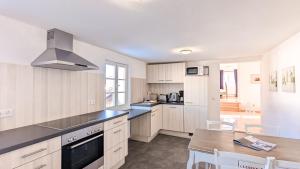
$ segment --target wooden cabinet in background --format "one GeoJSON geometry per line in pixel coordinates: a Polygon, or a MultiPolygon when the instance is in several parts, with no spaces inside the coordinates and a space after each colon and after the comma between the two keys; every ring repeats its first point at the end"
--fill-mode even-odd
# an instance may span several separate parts
{"type": "Polygon", "coordinates": [[[147,82],[150,83],[184,83],[185,71],[185,63],[171,63],[167,64],[155,64],[147,65],[147,82]]]}
{"type": "Polygon", "coordinates": [[[160,105],[158,105],[152,108],[151,117],[151,137],[154,137],[159,131],[162,127],[162,106],[160,105]]]}
{"type": "Polygon", "coordinates": [[[167,105],[163,105],[163,129],[168,130],[182,132],[184,131],[183,120],[183,105],[169,105],[165,104],[167,105]]]}
{"type": "Polygon", "coordinates": [[[185,105],[203,106],[207,106],[208,104],[208,77],[206,76],[186,76],[184,82],[184,99],[185,105]]]}
{"type": "Polygon", "coordinates": [[[195,106],[185,105],[184,108],[184,132],[188,133],[192,133],[198,128],[206,128],[207,112],[207,106],[195,106]]]}

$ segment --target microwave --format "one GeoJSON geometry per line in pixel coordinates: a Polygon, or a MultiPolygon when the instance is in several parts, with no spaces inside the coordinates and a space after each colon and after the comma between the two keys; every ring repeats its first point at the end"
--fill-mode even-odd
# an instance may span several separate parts
{"type": "Polygon", "coordinates": [[[187,67],[186,70],[186,75],[195,75],[202,76],[209,75],[209,67],[207,66],[194,66],[192,67],[187,67]]]}

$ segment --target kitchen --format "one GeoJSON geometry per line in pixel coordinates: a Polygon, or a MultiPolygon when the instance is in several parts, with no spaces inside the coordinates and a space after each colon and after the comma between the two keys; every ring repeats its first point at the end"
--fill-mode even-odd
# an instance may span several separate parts
{"type": "MultiPolygon", "coordinates": [[[[224,152],[237,154],[237,160],[223,160],[240,168],[251,167],[262,168],[272,163],[282,168],[298,168],[300,145],[298,128],[297,85],[299,62],[298,55],[299,35],[294,33],[300,31],[298,2],[288,2],[281,0],[274,2],[265,1],[244,3],[232,1],[228,2],[197,1],[193,0],[188,3],[181,1],[129,0],[119,1],[115,0],[93,1],[26,1],[2,0],[0,6],[0,169],[104,169],[189,168],[217,168],[223,164],[217,160],[224,152]],[[262,72],[258,78],[261,84],[262,126],[248,126],[259,128],[259,132],[248,132],[246,126],[243,131],[237,130],[234,122],[220,120],[220,63],[246,62],[247,61],[260,61],[262,72]],[[240,146],[236,142],[250,134],[258,138],[276,145],[275,149],[268,152],[263,150],[259,151],[240,146]],[[269,87],[269,75],[275,70],[280,70],[295,65],[291,69],[287,69],[293,77],[287,89],[278,81],[271,91],[269,87]],[[243,155],[255,156],[254,160],[245,159],[243,155]],[[271,135],[269,130],[278,131],[276,135],[271,135]],[[258,23],[251,23],[254,17],[258,23]],[[210,124],[218,127],[212,129],[210,124]]],[[[277,73],[271,78],[280,80],[285,73],[277,73]]]]}

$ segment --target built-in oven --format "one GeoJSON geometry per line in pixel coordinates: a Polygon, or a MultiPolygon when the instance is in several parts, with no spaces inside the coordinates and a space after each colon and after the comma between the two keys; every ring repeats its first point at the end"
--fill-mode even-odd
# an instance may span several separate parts
{"type": "Polygon", "coordinates": [[[62,136],[62,169],[97,169],[103,166],[104,162],[104,140],[103,123],[85,128],[66,134],[62,136]]]}

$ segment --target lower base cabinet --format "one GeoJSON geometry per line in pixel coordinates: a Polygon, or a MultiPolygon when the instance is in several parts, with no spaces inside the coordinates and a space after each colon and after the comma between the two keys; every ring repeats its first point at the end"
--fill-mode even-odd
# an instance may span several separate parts
{"type": "Polygon", "coordinates": [[[60,169],[61,167],[61,151],[58,151],[51,154],[45,156],[33,161],[21,166],[16,168],[17,169],[60,169]]]}
{"type": "Polygon", "coordinates": [[[118,118],[108,121],[104,123],[104,169],[117,169],[121,167],[125,162],[125,158],[128,154],[128,125],[127,116],[123,116],[118,118]]]}
{"type": "Polygon", "coordinates": [[[168,130],[180,132],[182,132],[184,131],[183,120],[184,116],[183,111],[183,105],[163,105],[163,129],[168,130]]]}
{"type": "Polygon", "coordinates": [[[207,111],[207,107],[205,106],[186,106],[185,104],[184,109],[184,132],[188,133],[192,133],[198,128],[206,128],[207,111]]]}

